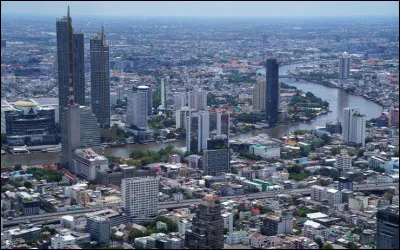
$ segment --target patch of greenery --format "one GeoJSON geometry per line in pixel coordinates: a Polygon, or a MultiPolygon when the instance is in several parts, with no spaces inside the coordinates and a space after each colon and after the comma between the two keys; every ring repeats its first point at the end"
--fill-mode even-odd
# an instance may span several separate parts
{"type": "Polygon", "coordinates": [[[37,180],[41,180],[43,179],[47,181],[49,183],[53,182],[57,182],[61,181],[64,174],[62,172],[56,171],[46,168],[34,168],[30,167],[32,168],[28,168],[26,172],[33,175],[37,180]]]}

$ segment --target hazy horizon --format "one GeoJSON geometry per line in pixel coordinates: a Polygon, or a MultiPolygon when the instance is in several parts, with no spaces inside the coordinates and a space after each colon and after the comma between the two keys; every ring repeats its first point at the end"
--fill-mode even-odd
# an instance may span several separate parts
{"type": "Polygon", "coordinates": [[[142,17],[207,18],[288,18],[292,19],[323,18],[358,18],[365,17],[388,18],[394,18],[399,16],[399,2],[395,1],[356,2],[352,1],[346,2],[342,1],[316,2],[293,2],[289,1],[285,2],[215,2],[176,2],[172,1],[166,2],[143,2],[138,1],[132,2],[107,2],[67,1],[56,2],[52,1],[46,2],[41,1],[25,2],[18,2],[2,1],[2,16],[28,17],[32,16],[53,17],[61,17],[66,15],[68,5],[70,8],[72,17],[114,17],[129,18],[142,17]]]}

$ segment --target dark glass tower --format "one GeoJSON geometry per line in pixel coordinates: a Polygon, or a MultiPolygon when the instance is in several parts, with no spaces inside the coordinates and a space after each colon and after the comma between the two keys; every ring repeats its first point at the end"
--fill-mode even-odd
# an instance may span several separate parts
{"type": "Polygon", "coordinates": [[[101,33],[94,37],[90,39],[90,51],[91,73],[91,105],[93,112],[97,118],[99,122],[101,128],[110,128],[110,94],[109,59],[109,46],[105,44],[104,26],[101,33]]]}
{"type": "Polygon", "coordinates": [[[280,89],[279,82],[279,70],[278,65],[276,59],[267,59],[266,68],[266,120],[271,127],[276,124],[278,120],[279,100],[280,89]]]}
{"type": "Polygon", "coordinates": [[[221,207],[219,197],[214,195],[206,195],[200,202],[199,208],[192,222],[192,229],[186,231],[185,240],[185,247],[189,249],[223,249],[224,245],[224,221],[221,215],[221,207]]]}
{"type": "Polygon", "coordinates": [[[376,249],[399,249],[399,206],[392,206],[378,211],[376,216],[377,220],[376,246],[376,249]]]}
{"type": "Polygon", "coordinates": [[[58,81],[59,101],[59,123],[62,124],[62,121],[64,109],[68,105],[69,87],[69,76],[72,76],[72,84],[74,91],[73,102],[81,105],[85,105],[85,97],[84,60],[84,49],[83,34],[73,34],[72,19],[70,15],[69,7],[68,6],[67,16],[56,20],[57,46],[58,81]]]}

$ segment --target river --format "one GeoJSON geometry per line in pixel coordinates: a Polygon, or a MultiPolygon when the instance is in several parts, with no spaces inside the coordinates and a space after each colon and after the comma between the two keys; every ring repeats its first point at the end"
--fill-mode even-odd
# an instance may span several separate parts
{"type": "MultiPolygon", "coordinates": [[[[262,133],[267,134],[271,137],[277,138],[297,129],[311,129],[317,126],[325,126],[325,123],[331,121],[342,121],[343,109],[350,106],[360,108],[361,113],[366,115],[366,119],[374,118],[379,116],[384,109],[377,104],[362,97],[349,94],[342,90],[337,88],[329,88],[318,84],[305,81],[296,82],[294,79],[282,79],[281,81],[298,88],[306,92],[311,92],[316,96],[328,101],[330,105],[329,108],[332,112],[319,116],[313,121],[292,125],[285,125],[267,129],[256,130],[233,136],[229,139],[240,139],[257,135],[262,133]]],[[[16,156],[8,154],[0,156],[2,165],[12,165],[16,164],[29,165],[37,165],[46,163],[59,162],[59,153],[51,153],[33,152],[28,155],[18,155],[16,156]]],[[[152,150],[156,151],[169,145],[179,148],[185,147],[185,139],[164,144],[150,143],[146,145],[138,144],[132,144],[125,147],[113,148],[107,148],[101,151],[101,154],[107,156],[111,155],[126,158],[128,158],[131,151],[136,150],[144,150],[142,151],[152,150]]],[[[292,64],[279,67],[280,74],[283,75],[287,73],[286,71],[304,64],[292,64]]],[[[257,72],[265,75],[265,69],[260,69],[257,72]]]]}

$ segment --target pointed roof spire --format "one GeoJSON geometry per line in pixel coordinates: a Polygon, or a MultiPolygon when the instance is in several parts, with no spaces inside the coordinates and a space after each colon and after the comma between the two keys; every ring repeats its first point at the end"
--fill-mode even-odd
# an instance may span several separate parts
{"type": "Polygon", "coordinates": [[[70,18],[70,6],[68,6],[67,11],[67,17],[70,18]]]}

